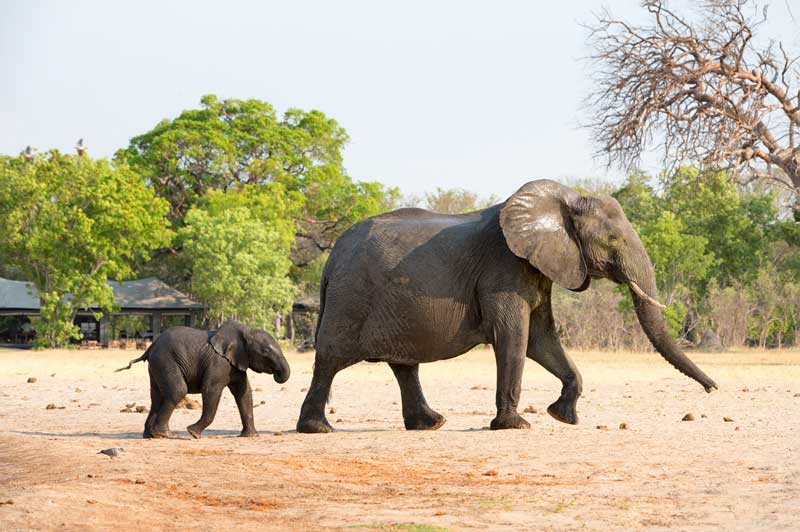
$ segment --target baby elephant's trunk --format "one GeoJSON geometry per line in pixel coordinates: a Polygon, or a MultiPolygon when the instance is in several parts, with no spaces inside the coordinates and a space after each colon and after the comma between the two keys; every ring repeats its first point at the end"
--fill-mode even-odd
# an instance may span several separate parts
{"type": "Polygon", "coordinates": [[[280,384],[285,383],[289,379],[290,375],[290,368],[288,363],[282,353],[278,353],[274,355],[274,367],[273,376],[275,381],[280,384]]]}

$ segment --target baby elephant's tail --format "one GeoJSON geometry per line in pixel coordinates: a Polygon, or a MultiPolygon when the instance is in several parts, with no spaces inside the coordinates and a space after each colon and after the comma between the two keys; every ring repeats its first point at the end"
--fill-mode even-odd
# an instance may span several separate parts
{"type": "Polygon", "coordinates": [[[148,358],[150,349],[152,348],[152,343],[151,346],[139,357],[130,361],[126,367],[119,368],[114,371],[118,372],[131,369],[132,365],[141,361],[146,361],[148,358]]]}

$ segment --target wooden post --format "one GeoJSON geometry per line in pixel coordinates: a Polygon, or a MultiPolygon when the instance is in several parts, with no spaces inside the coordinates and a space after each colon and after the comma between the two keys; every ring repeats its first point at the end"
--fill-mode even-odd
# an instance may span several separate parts
{"type": "Polygon", "coordinates": [[[293,312],[289,312],[287,319],[288,336],[292,346],[294,345],[295,339],[295,325],[293,317],[293,312]]]}
{"type": "Polygon", "coordinates": [[[153,312],[151,315],[151,323],[152,341],[155,341],[160,334],[161,330],[161,317],[162,317],[160,312],[153,312]]]}
{"type": "Polygon", "coordinates": [[[104,313],[99,322],[99,340],[102,347],[107,348],[109,347],[109,342],[111,334],[109,316],[104,313]]]}

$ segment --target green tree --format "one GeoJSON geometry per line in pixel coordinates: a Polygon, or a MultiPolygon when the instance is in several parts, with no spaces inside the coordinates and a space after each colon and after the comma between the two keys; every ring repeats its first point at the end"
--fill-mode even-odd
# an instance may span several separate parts
{"type": "Polygon", "coordinates": [[[294,224],[289,214],[298,207],[298,202],[286,201],[293,196],[285,194],[280,185],[273,184],[268,186],[248,187],[241,191],[210,192],[200,205],[193,207],[186,216],[185,225],[179,232],[192,273],[192,294],[208,305],[209,318],[217,325],[227,319],[235,319],[269,330],[273,329],[272,320],[276,312],[285,312],[290,308],[296,291],[288,275],[291,265],[289,256],[294,234],[294,224]]]}
{"type": "Polygon", "coordinates": [[[682,167],[665,179],[665,203],[682,221],[688,233],[708,239],[707,249],[714,254],[716,260],[711,274],[725,285],[734,279],[749,281],[756,277],[760,268],[766,263],[768,257],[770,225],[778,219],[772,194],[742,193],[726,172],[702,172],[692,167],[682,167]]]}
{"type": "MultiPolygon", "coordinates": [[[[244,184],[255,185],[281,183],[289,193],[299,193],[304,199],[302,209],[293,215],[296,223],[296,243],[293,253],[294,264],[302,267],[330,248],[337,237],[356,221],[392,208],[400,195],[397,189],[385,187],[379,183],[354,181],[344,170],[341,151],[349,139],[346,132],[338,123],[321,112],[289,109],[280,118],[269,103],[253,99],[218,99],[214,94],[202,97],[200,109],[184,110],[177,118],[164,120],[150,131],[132,139],[128,148],[117,152],[116,158],[127,162],[144,176],[159,196],[168,200],[171,207],[170,216],[176,227],[181,227],[185,214],[210,190],[236,190],[244,184]]],[[[169,272],[181,272],[185,266],[180,257],[180,249],[164,254],[159,264],[150,265],[179,287],[188,284],[188,278],[169,272]]]]}
{"type": "Polygon", "coordinates": [[[461,188],[445,189],[437,187],[436,192],[432,193],[426,193],[425,198],[425,208],[438,213],[447,214],[459,214],[473,211],[488,207],[498,202],[498,199],[493,195],[484,199],[480,198],[477,194],[461,188]]]}
{"type": "Polygon", "coordinates": [[[36,286],[41,300],[41,314],[35,325],[38,344],[51,347],[65,344],[71,338],[79,338],[79,332],[72,322],[77,310],[97,306],[108,311],[113,305],[113,293],[105,281],[109,278],[122,279],[132,274],[132,266],[139,260],[145,260],[152,249],[168,245],[171,238],[167,220],[168,204],[154,196],[137,174],[124,164],[113,165],[106,160],[93,160],[87,156],[64,155],[54,150],[47,154],[33,157],[0,158],[0,212],[5,226],[0,235],[0,256],[36,286]]]}

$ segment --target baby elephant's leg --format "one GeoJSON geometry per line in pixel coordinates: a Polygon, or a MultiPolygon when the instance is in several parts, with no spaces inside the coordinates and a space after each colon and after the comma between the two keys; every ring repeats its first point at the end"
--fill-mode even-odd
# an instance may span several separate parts
{"type": "Polygon", "coordinates": [[[254,425],[252,393],[248,378],[244,373],[243,378],[232,381],[228,386],[235,399],[241,418],[243,428],[240,434],[241,437],[254,437],[258,435],[254,425]]]}
{"type": "MultiPolygon", "coordinates": [[[[157,384],[161,400],[155,415],[151,422],[153,425],[150,433],[150,437],[159,438],[171,438],[172,435],[169,429],[169,422],[172,414],[177,404],[187,394],[187,388],[185,382],[175,379],[169,381],[155,377],[151,381],[152,384],[157,384]]],[[[155,410],[155,401],[153,405],[153,410],[155,410]]]]}
{"type": "Polygon", "coordinates": [[[214,420],[221,395],[222,388],[216,387],[204,387],[202,391],[202,413],[200,418],[195,424],[186,427],[191,436],[195,438],[200,438],[202,431],[210,425],[214,420]]]}
{"type": "Polygon", "coordinates": [[[161,394],[156,383],[152,377],[150,379],[150,386],[151,406],[144,427],[143,438],[154,438],[154,429],[159,409],[161,408],[162,400],[161,394]]]}

